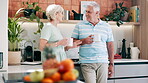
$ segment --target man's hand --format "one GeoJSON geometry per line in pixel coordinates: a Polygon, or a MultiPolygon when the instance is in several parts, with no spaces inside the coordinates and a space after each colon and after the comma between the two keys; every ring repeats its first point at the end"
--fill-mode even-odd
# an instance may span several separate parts
{"type": "Polygon", "coordinates": [[[91,35],[86,38],[82,39],[81,38],[82,44],[82,45],[86,44],[90,44],[93,43],[93,39],[92,36],[94,35],[91,35]]]}
{"type": "Polygon", "coordinates": [[[109,65],[108,70],[108,78],[112,77],[112,76],[114,72],[114,66],[113,65],[109,65]]]}

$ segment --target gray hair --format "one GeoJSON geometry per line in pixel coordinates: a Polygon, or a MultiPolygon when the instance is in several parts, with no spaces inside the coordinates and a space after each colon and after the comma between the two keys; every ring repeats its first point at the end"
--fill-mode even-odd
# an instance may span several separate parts
{"type": "Polygon", "coordinates": [[[96,11],[100,11],[100,5],[95,2],[91,2],[93,3],[90,3],[86,6],[89,7],[87,6],[92,6],[95,12],[96,11]]]}
{"type": "Polygon", "coordinates": [[[48,19],[51,21],[55,19],[56,17],[56,15],[55,17],[56,13],[60,12],[64,12],[64,10],[60,5],[52,4],[53,5],[49,5],[46,10],[46,14],[48,19]]]}

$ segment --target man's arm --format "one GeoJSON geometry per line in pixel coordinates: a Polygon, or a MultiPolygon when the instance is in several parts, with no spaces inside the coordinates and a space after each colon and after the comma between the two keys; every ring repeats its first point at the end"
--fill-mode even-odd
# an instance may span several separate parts
{"type": "Polygon", "coordinates": [[[109,57],[110,64],[111,63],[115,62],[114,61],[114,46],[113,42],[107,42],[107,46],[109,57]]]}
{"type": "MultiPolygon", "coordinates": [[[[81,45],[88,44],[94,43],[93,42],[93,40],[92,36],[94,35],[91,35],[86,38],[80,39],[80,41],[82,41],[81,45]]],[[[74,38],[73,37],[74,41],[79,40],[75,38],[74,38]]]]}
{"type": "Polygon", "coordinates": [[[107,46],[109,58],[109,66],[108,70],[109,74],[108,72],[108,77],[111,77],[113,75],[114,69],[113,71],[114,67],[113,69],[114,65],[114,46],[113,42],[107,42],[107,46]]]}

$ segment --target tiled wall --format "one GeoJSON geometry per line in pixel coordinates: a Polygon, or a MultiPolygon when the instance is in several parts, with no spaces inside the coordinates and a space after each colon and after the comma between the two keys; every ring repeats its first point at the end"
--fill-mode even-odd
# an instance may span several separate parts
{"type": "MultiPolygon", "coordinates": [[[[131,1],[133,0],[9,0],[9,17],[10,17],[14,16],[15,12],[20,8],[22,7],[22,2],[27,2],[25,1],[32,2],[38,2],[40,7],[44,10],[45,10],[48,5],[53,4],[57,4],[61,5],[64,9],[69,10],[69,11],[74,10],[79,13],[80,13],[80,9],[81,5],[80,2],[83,1],[96,1],[99,5],[100,3],[101,8],[101,12],[100,15],[101,13],[101,18],[105,15],[111,12],[115,7],[114,3],[117,3],[124,2],[124,6],[129,7],[130,7],[132,3],[131,1]]],[[[74,13],[70,12],[71,19],[73,19],[73,14],[74,13]]]]}

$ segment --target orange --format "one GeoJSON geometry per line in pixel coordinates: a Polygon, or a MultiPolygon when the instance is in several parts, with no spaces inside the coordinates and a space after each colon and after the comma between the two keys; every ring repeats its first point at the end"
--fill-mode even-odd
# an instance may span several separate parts
{"type": "Polygon", "coordinates": [[[59,68],[59,72],[62,73],[64,73],[73,69],[74,69],[74,62],[70,59],[66,59],[62,61],[61,62],[59,68]]]}
{"type": "Polygon", "coordinates": [[[24,81],[30,82],[31,80],[29,75],[27,75],[23,77],[24,81]]]}
{"type": "Polygon", "coordinates": [[[76,75],[71,71],[69,71],[63,74],[63,80],[66,81],[72,81],[76,80],[76,75]]]}
{"type": "Polygon", "coordinates": [[[44,78],[42,81],[42,83],[54,83],[52,79],[48,78],[44,78]]]}
{"type": "Polygon", "coordinates": [[[55,82],[57,82],[61,80],[61,76],[60,73],[57,72],[55,73],[51,76],[48,78],[50,78],[55,82]]]}
{"type": "Polygon", "coordinates": [[[55,59],[49,59],[45,61],[44,61],[42,65],[43,66],[43,70],[51,69],[56,68],[60,67],[59,66],[59,62],[55,59]]]}

